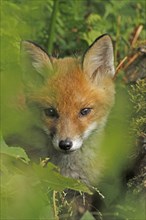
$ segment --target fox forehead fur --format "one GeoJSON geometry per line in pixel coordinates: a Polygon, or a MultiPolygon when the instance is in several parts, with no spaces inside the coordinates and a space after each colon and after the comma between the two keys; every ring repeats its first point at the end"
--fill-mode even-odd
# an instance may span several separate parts
{"type": "Polygon", "coordinates": [[[115,93],[113,81],[114,71],[114,67],[113,48],[111,39],[108,34],[100,37],[91,45],[82,58],[73,58],[69,57],[61,59],[50,57],[38,46],[31,42],[27,41],[22,41],[22,50],[27,68],[25,72],[24,82],[26,89],[26,98],[28,106],[35,106],[39,111],[39,115],[40,127],[46,136],[48,148],[48,155],[51,161],[60,167],[60,170],[63,175],[75,178],[80,179],[88,184],[94,184],[98,179],[103,165],[98,158],[98,151],[101,134],[107,119],[107,117],[114,102],[114,93],[115,93]],[[26,74],[30,74],[26,78],[26,74]]]}

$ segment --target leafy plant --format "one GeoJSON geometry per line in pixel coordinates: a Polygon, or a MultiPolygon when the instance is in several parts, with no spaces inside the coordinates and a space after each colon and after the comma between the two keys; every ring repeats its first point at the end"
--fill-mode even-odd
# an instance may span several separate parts
{"type": "MultiPolygon", "coordinates": [[[[144,40],[146,33],[145,12],[145,1],[141,0],[137,1],[94,0],[43,0],[39,1],[29,0],[2,0],[1,5],[1,80],[1,102],[2,106],[1,115],[2,131],[4,138],[9,134],[20,132],[25,133],[34,118],[23,110],[25,106],[22,93],[22,83],[20,55],[20,44],[21,40],[31,40],[41,45],[51,54],[62,56],[76,54],[82,54],[85,49],[101,34],[108,33],[112,36],[115,49],[115,64],[117,65],[121,59],[127,55],[132,46],[131,42],[136,29],[140,24],[143,29],[139,36],[140,40],[144,40]],[[15,105],[19,98],[19,106],[15,105]],[[23,111],[23,119],[21,116],[23,111]]],[[[41,219],[45,218],[50,219],[57,219],[58,214],[62,208],[59,198],[64,198],[64,188],[90,193],[89,189],[84,185],[75,180],[69,179],[61,176],[57,168],[47,160],[42,162],[44,167],[39,164],[34,164],[21,147],[8,147],[2,138],[1,143],[1,173],[2,177],[1,186],[1,218],[28,219],[41,219]]],[[[128,89],[121,81],[122,74],[118,76],[119,82],[117,88],[122,87],[117,98],[117,104],[111,116],[109,127],[107,129],[107,138],[103,146],[103,155],[108,155],[107,166],[105,177],[99,186],[105,196],[104,200],[107,208],[99,217],[106,219],[128,219],[132,218],[142,219],[144,215],[142,204],[144,204],[142,197],[137,208],[137,203],[132,203],[138,199],[130,194],[126,200],[122,199],[120,174],[121,174],[123,166],[126,167],[128,163],[127,159],[133,146],[133,142],[129,141],[129,134],[127,128],[131,125],[130,129],[138,136],[145,136],[145,101],[146,93],[145,89],[146,85],[145,80],[138,81],[130,90],[130,98],[132,103],[133,109],[128,107],[127,96],[124,91],[128,89]],[[132,121],[129,120],[129,114],[132,110],[132,121]],[[110,179],[106,178],[110,175],[110,179]],[[137,211],[138,207],[140,211],[137,211]]],[[[81,219],[94,219],[88,211],[81,219]]],[[[69,203],[67,207],[69,209],[69,203]]]]}
{"type": "Polygon", "coordinates": [[[1,179],[1,218],[10,218],[21,219],[34,218],[38,219],[43,217],[51,219],[56,217],[59,211],[59,207],[57,207],[56,202],[57,197],[59,193],[63,193],[64,189],[72,189],[72,190],[85,192],[90,194],[91,193],[87,186],[76,180],[61,176],[55,166],[47,161],[47,164],[43,161],[41,164],[46,167],[36,164],[30,164],[30,160],[22,148],[16,147],[8,147],[5,143],[3,139],[1,139],[1,146],[0,150],[1,166],[0,168],[2,176],[1,179]]]}
{"type": "Polygon", "coordinates": [[[137,81],[135,85],[131,85],[131,87],[129,91],[131,101],[133,104],[133,113],[132,122],[131,126],[133,131],[137,136],[138,137],[145,137],[146,133],[146,114],[145,116],[146,108],[146,80],[145,79],[137,81]]]}

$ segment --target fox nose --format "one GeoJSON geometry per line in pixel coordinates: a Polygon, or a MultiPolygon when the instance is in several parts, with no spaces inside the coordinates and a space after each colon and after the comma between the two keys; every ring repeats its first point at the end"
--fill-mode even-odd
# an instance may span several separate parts
{"type": "Polygon", "coordinates": [[[64,140],[61,140],[59,143],[59,145],[60,149],[64,150],[67,151],[65,150],[70,150],[73,144],[71,143],[73,142],[68,139],[64,140]]]}

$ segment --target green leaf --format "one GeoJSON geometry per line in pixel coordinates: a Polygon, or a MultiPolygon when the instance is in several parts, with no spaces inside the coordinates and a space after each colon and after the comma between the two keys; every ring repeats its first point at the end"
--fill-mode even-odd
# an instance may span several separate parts
{"type": "Polygon", "coordinates": [[[15,159],[19,159],[28,164],[30,160],[27,155],[25,151],[23,151],[25,150],[19,147],[11,147],[7,146],[7,145],[1,136],[0,141],[0,153],[3,154],[7,155],[8,156],[14,157],[15,159]]]}
{"type": "Polygon", "coordinates": [[[41,182],[44,183],[45,186],[57,191],[61,191],[65,189],[69,189],[86,192],[87,193],[92,194],[88,187],[84,184],[77,180],[70,178],[62,176],[58,171],[56,165],[55,167],[52,163],[48,163],[46,167],[44,168],[39,165],[35,164],[33,164],[33,167],[32,167],[35,173],[38,177],[41,182]]]}

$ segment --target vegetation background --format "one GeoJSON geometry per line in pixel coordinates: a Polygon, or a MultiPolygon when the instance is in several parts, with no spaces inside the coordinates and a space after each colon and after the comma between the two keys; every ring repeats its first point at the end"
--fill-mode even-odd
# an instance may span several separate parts
{"type": "MultiPolygon", "coordinates": [[[[22,91],[20,60],[20,42],[25,39],[33,41],[39,44],[50,54],[56,56],[81,55],[94,40],[101,34],[108,33],[112,36],[115,54],[115,67],[127,56],[130,56],[146,39],[146,0],[68,0],[1,0],[1,101],[2,109],[1,113],[2,129],[2,134],[4,137],[18,130],[23,132],[28,123],[27,114],[22,118],[20,113],[15,111],[12,107],[16,102],[18,93],[22,91]]],[[[104,197],[104,202],[106,206],[104,212],[99,214],[101,219],[111,219],[144,220],[146,216],[143,182],[138,179],[138,182],[129,181],[125,183],[126,190],[122,188],[120,175],[126,168],[130,169],[138,155],[135,151],[135,147],[139,147],[138,140],[139,137],[146,138],[146,119],[145,115],[146,109],[146,84],[145,80],[141,80],[131,86],[131,84],[125,80],[126,73],[122,67],[117,76],[117,93],[116,104],[110,118],[107,130],[108,137],[103,145],[103,153],[109,156],[105,178],[98,187],[104,197]]],[[[58,214],[62,208],[57,199],[58,194],[62,196],[64,188],[68,188],[84,192],[90,193],[89,189],[84,185],[76,181],[65,178],[60,175],[51,163],[44,169],[36,164],[31,165],[28,157],[22,149],[13,147],[8,148],[2,137],[1,142],[1,171],[2,175],[1,188],[1,219],[58,219],[58,214]]],[[[86,213],[81,220],[89,220],[94,218],[90,213],[86,213]]],[[[136,152],[141,150],[136,148],[136,152]]]]}

